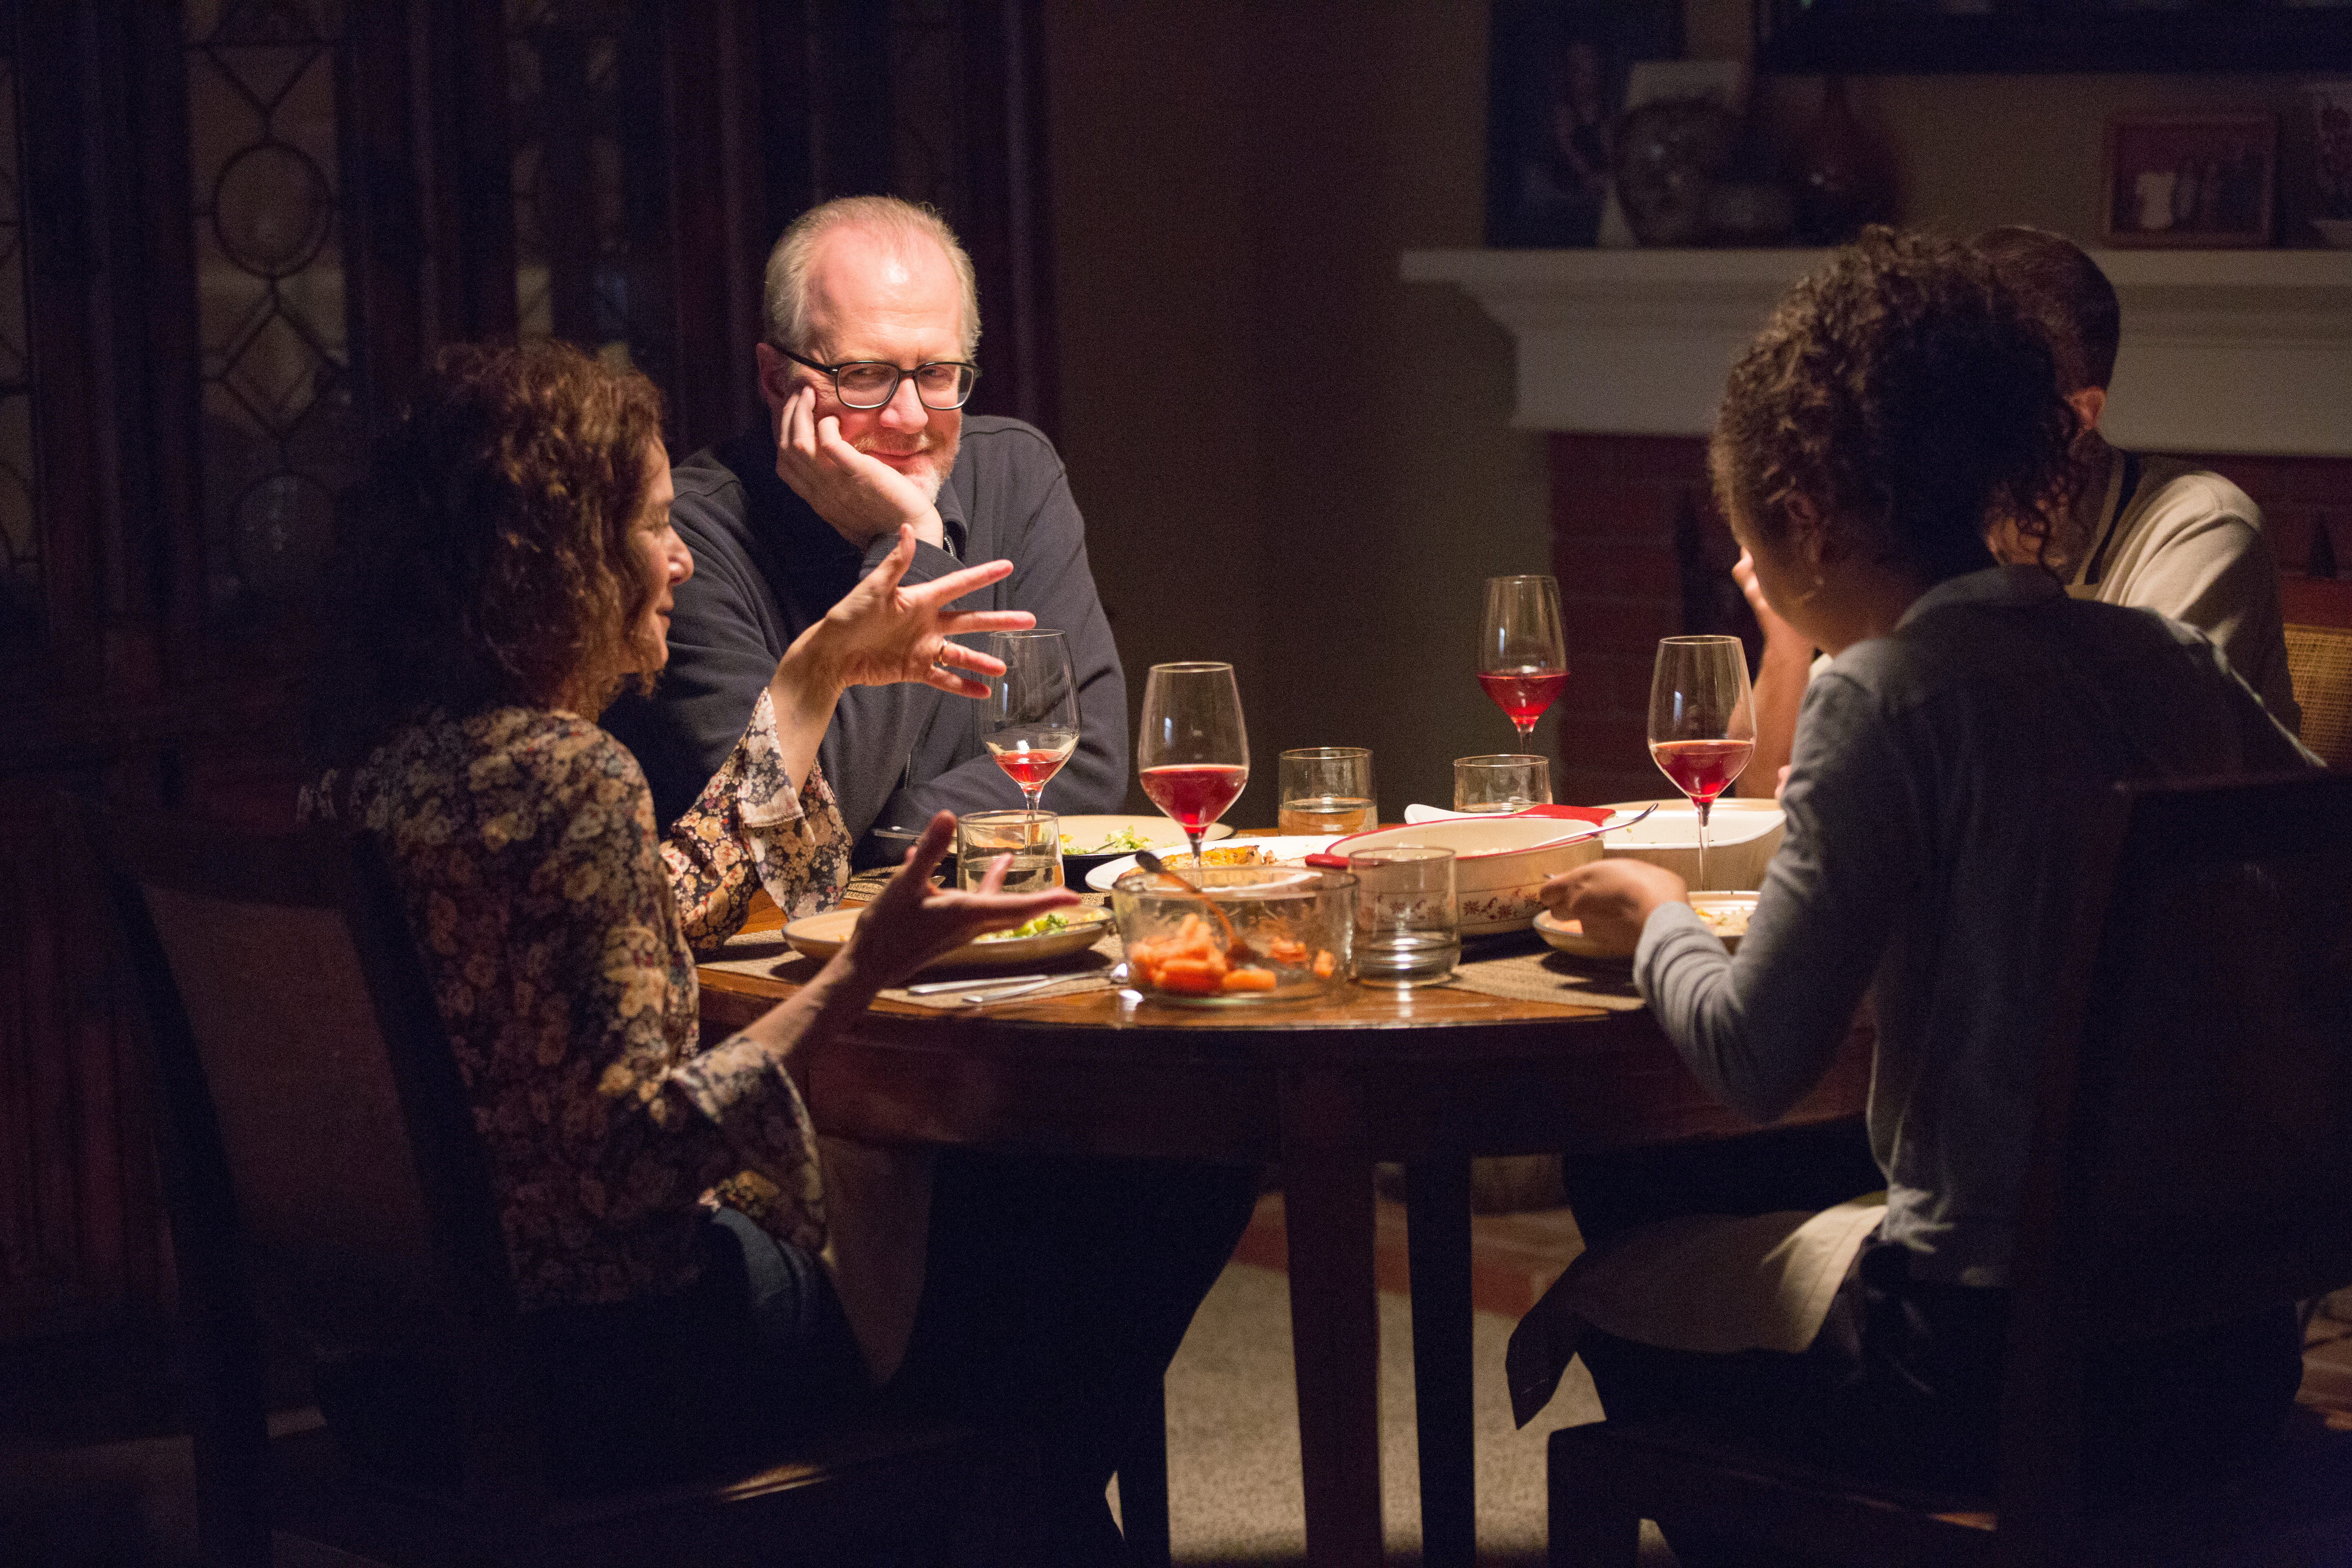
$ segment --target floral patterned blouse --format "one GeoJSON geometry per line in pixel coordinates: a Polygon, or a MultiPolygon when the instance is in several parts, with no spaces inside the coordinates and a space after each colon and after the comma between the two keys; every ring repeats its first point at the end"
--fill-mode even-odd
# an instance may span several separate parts
{"type": "MultiPolygon", "coordinates": [[[[743,740],[666,842],[656,842],[650,794],[635,758],[598,725],[565,713],[509,706],[455,718],[439,712],[397,731],[351,778],[349,818],[384,849],[474,1109],[522,1310],[675,1293],[696,1278],[695,1218],[710,1188],[757,1193],[754,1217],[778,1237],[814,1251],[824,1243],[825,1220],[813,1127],[794,1084],[768,1051],[738,1035],[701,1050],[691,945],[714,946],[741,924],[756,877],[785,910],[799,913],[835,903],[847,875],[848,837],[830,789],[817,770],[794,792],[777,749],[772,710],[763,693],[743,740]]],[[[306,810],[330,816],[337,781],[331,775],[309,793],[306,810]]]]}

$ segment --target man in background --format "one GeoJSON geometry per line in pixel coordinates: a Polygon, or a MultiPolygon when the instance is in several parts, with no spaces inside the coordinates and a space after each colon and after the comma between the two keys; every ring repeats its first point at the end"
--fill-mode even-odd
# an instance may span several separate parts
{"type": "MultiPolygon", "coordinates": [[[[2301,721],[2289,678],[2275,560],[2258,504],[2224,477],[2174,458],[2125,451],[2111,446],[2098,430],[2119,345],[2120,309],[2113,286],[2095,261],[2069,238],[2029,226],[2002,226],[1985,231],[1969,242],[2042,322],[2067,398],[2084,422],[2076,447],[2084,476],[2075,508],[2042,549],[2004,520],[1988,537],[1988,547],[2003,564],[2043,563],[2065,574],[2071,595],[2154,610],[2206,633],[2283,727],[2294,731],[2301,721]]],[[[1759,744],[1738,784],[1742,795],[1771,796],[1790,752],[1798,710],[1814,652],[1764,603],[1744,557],[1735,572],[1766,634],[1755,689],[1759,744]]]]}

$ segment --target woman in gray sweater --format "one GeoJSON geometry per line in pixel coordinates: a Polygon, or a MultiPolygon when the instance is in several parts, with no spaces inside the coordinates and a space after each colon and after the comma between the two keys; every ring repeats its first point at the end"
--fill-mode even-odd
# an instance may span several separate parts
{"type": "MultiPolygon", "coordinates": [[[[1717,494],[1773,606],[1835,660],[1805,693],[1786,791],[1787,832],[1736,957],[1692,911],[1678,877],[1637,861],[1607,859],[1556,879],[1544,894],[1554,910],[1635,942],[1635,981],[1685,1060],[1715,1096],[1761,1122],[1783,1114],[1823,1076],[1867,992],[1877,1023],[1866,1142],[1763,1133],[1764,1144],[1648,1158],[1637,1189],[1622,1168],[1572,1171],[1571,1194],[1595,1250],[1520,1331],[1559,1347],[1569,1317],[1612,1415],[1684,1408],[1763,1415],[1837,1458],[1942,1484],[1982,1481],[1992,1448],[2012,1228],[2032,1110],[2033,1057],[2056,988],[2055,956],[2077,897],[2084,805],[2120,780],[2207,778],[2314,764],[2200,633],[2143,611],[2074,600],[2044,567],[1996,565],[1984,542],[1988,517],[2056,519],[2072,501],[2074,421],[2040,332],[1979,258],[1948,242],[1875,229],[1795,287],[1732,373],[1711,446],[1717,494]],[[1621,1259],[1656,1246],[1653,1221],[1788,1209],[1791,1236],[1814,1207],[1884,1185],[1884,1208],[1846,1228],[1843,1263],[1794,1321],[1691,1334],[1651,1331],[1621,1259]]],[[[2217,1439],[2276,1430],[2300,1371],[2292,1310],[2286,1307],[2181,1345],[2171,1370],[2237,1403],[2200,1411],[2217,1439]]]]}

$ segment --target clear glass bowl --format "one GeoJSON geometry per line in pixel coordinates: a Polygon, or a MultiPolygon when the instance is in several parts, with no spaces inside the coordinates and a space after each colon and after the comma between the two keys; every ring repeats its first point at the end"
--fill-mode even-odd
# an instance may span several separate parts
{"type": "Polygon", "coordinates": [[[1189,892],[1166,878],[1139,869],[1123,874],[1112,886],[1112,907],[1127,954],[1128,985],[1148,997],[1189,1005],[1232,1006],[1319,996],[1345,984],[1349,972],[1356,879],[1348,873],[1276,867],[1204,867],[1183,874],[1200,891],[1189,892]]]}

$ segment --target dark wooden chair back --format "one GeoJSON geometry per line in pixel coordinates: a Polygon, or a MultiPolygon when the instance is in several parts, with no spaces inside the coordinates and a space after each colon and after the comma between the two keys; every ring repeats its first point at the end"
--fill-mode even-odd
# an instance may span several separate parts
{"type": "Polygon", "coordinates": [[[2301,710],[2300,739],[2333,768],[2352,770],[2352,627],[2290,625],[2284,628],[2291,685],[2301,710]]]}
{"type": "Polygon", "coordinates": [[[2041,1068],[2037,1118],[2013,1259],[1997,1512],[1928,1506],[1764,1453],[1736,1451],[1692,1435],[1605,1423],[1556,1433],[1551,1454],[1554,1562],[1630,1564],[1633,1521],[1672,1512],[1735,1529],[1743,1519],[1813,1556],[1851,1563],[2155,1561],[2209,1538],[2352,1509],[2352,1434],[2302,1434],[2268,1470],[2235,1475],[2211,1496],[2189,1486],[2119,1521],[2092,1486],[2084,1376],[2089,1352],[2222,1322],[2352,1282],[2352,923],[2343,912],[2352,872],[2352,777],[2314,773],[2263,781],[2122,788],[2094,815],[2090,862],[2041,1068]]]}
{"type": "Polygon", "coordinates": [[[341,1549],[383,1552],[390,1560],[607,1562],[730,1559],[741,1541],[783,1540],[859,1539],[859,1510],[894,1508],[901,1517],[876,1533],[904,1539],[907,1521],[943,1521],[942,1500],[970,1463],[965,1433],[919,1424],[859,1425],[800,1454],[740,1473],[585,1500],[553,1497],[539,1462],[538,1409],[522,1373],[510,1276],[469,1104],[390,879],[367,845],[333,831],[272,839],[183,821],[100,824],[92,835],[107,875],[125,952],[147,1004],[152,1076],[163,1103],[161,1152],[196,1370],[192,1415],[198,1465],[200,1532],[208,1563],[267,1562],[272,1528],[290,1514],[341,1549]],[[455,1398],[457,1479],[449,1489],[365,1486],[319,1436],[272,1458],[266,1433],[257,1320],[267,1317],[321,1353],[390,1352],[425,1363],[455,1398]],[[741,1515],[760,1503],[765,1524],[712,1526],[714,1512],[741,1515]]]}
{"type": "Polygon", "coordinates": [[[2096,822],[2096,860],[2063,971],[2070,979],[2043,1060],[2035,1141],[2019,1226],[2005,1387],[2001,1514],[2019,1540],[2063,1542],[2084,1530],[2083,1368],[2089,1346],[2121,1347],[2226,1321],[2352,1282],[2352,926],[2343,910],[2352,874],[2352,778],[2299,774],[2284,780],[2126,788],[2096,822]]]}
{"type": "Polygon", "coordinates": [[[533,1411],[515,1349],[513,1297],[470,1109],[391,883],[365,845],[328,830],[293,837],[257,837],[193,822],[108,822],[95,835],[131,966],[141,983],[163,1113],[163,1161],[180,1265],[199,1336],[198,1453],[202,1532],[210,1540],[247,1542],[268,1528],[266,1485],[252,1467],[262,1445],[257,1312],[320,1357],[389,1353],[422,1361],[457,1398],[458,1513],[480,1534],[527,1528],[544,1505],[533,1411]]]}
{"type": "MultiPolygon", "coordinates": [[[[451,1059],[397,907],[340,837],[265,838],[117,824],[107,853],[124,880],[125,913],[152,942],[140,968],[163,1053],[176,1058],[173,1085],[203,1093],[214,1125],[205,1130],[193,1100],[180,1117],[207,1147],[189,1151],[220,1168],[254,1288],[293,1307],[323,1342],[413,1338],[450,1297],[415,1127],[433,1122],[434,1158],[480,1165],[451,1059]]],[[[474,1213],[465,1213],[460,1183],[444,1181],[438,1235],[480,1227],[488,1219],[478,1187],[474,1213]]]]}

